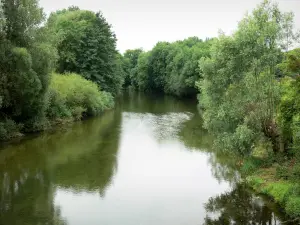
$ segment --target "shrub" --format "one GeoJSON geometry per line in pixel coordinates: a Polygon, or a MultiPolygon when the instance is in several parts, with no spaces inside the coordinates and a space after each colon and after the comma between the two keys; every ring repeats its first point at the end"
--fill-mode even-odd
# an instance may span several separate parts
{"type": "Polygon", "coordinates": [[[57,74],[53,74],[50,84],[50,88],[48,92],[48,99],[47,116],[52,119],[65,118],[73,118],[74,120],[78,120],[85,116],[92,116],[97,115],[107,109],[111,108],[113,105],[113,98],[110,93],[105,92],[101,92],[96,84],[92,82],[85,79],[79,75],[75,74],[67,74],[63,75],[57,74]]]}
{"type": "Polygon", "coordinates": [[[291,216],[295,217],[299,217],[300,215],[300,197],[292,196],[287,200],[286,207],[286,212],[291,216]]]}
{"type": "Polygon", "coordinates": [[[253,187],[256,190],[260,188],[262,184],[263,185],[264,184],[264,180],[262,178],[255,176],[250,176],[246,178],[247,181],[249,185],[253,187]]]}
{"type": "Polygon", "coordinates": [[[285,179],[286,181],[289,177],[289,168],[287,166],[283,165],[284,166],[278,165],[276,168],[276,177],[280,179],[285,179]]]}
{"type": "Polygon", "coordinates": [[[299,181],[300,177],[300,163],[298,163],[294,165],[291,172],[291,178],[295,180],[295,181],[299,181]]]}
{"type": "Polygon", "coordinates": [[[289,197],[293,189],[293,184],[284,182],[278,182],[276,183],[272,183],[268,185],[264,188],[266,193],[272,196],[275,200],[281,204],[285,203],[287,201],[288,195],[289,197]]]}
{"type": "Polygon", "coordinates": [[[246,159],[245,159],[242,168],[241,166],[241,170],[242,174],[250,174],[252,173],[262,166],[262,160],[254,157],[250,157],[246,159]]]}
{"type": "Polygon", "coordinates": [[[0,140],[8,140],[15,137],[20,136],[20,130],[21,126],[17,124],[12,120],[8,119],[7,119],[3,121],[0,121],[0,140]]]}
{"type": "Polygon", "coordinates": [[[65,99],[62,97],[58,91],[52,88],[50,88],[48,92],[48,97],[47,102],[48,100],[47,111],[47,117],[51,120],[58,118],[71,117],[71,113],[68,108],[67,108],[65,99]]]}

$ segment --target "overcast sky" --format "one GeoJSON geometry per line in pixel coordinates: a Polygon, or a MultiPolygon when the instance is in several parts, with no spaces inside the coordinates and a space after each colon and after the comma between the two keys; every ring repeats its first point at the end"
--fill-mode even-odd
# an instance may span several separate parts
{"type": "MultiPolygon", "coordinates": [[[[222,29],[225,33],[230,34],[236,27],[238,22],[247,11],[251,11],[261,0],[167,0],[40,0],[41,5],[47,14],[53,11],[73,5],[79,6],[82,9],[97,11],[101,10],[105,17],[113,27],[118,39],[118,48],[122,53],[127,49],[142,48],[146,50],[150,49],[159,41],[174,41],[186,38],[192,36],[197,36],[201,38],[217,36],[219,29],[222,29]]],[[[278,0],[280,8],[284,11],[293,11],[295,15],[296,28],[300,28],[300,0],[278,0]]]]}

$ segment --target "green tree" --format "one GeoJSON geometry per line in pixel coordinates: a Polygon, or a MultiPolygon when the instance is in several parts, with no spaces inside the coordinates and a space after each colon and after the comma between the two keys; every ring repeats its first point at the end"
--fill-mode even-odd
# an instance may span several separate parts
{"type": "Polygon", "coordinates": [[[295,76],[300,74],[300,48],[297,48],[285,53],[285,58],[279,65],[278,63],[278,67],[283,74],[287,76],[295,76]]]}
{"type": "Polygon", "coordinates": [[[47,29],[40,27],[44,19],[42,10],[38,5],[38,0],[29,0],[19,1],[1,0],[1,5],[0,16],[1,20],[0,51],[0,72],[1,76],[0,83],[1,88],[0,93],[1,104],[0,108],[1,132],[0,139],[10,137],[10,130],[17,130],[4,124],[24,124],[24,131],[32,131],[42,129],[45,123],[45,99],[48,86],[50,73],[56,59],[56,51],[49,41],[50,37],[46,38],[45,33],[47,29]]]}
{"type": "Polygon", "coordinates": [[[124,85],[125,87],[132,86],[136,88],[137,88],[137,69],[138,59],[140,55],[143,51],[142,49],[136,49],[132,50],[127,50],[124,54],[124,60],[125,60],[124,64],[126,72],[125,82],[124,85]]]}
{"type": "Polygon", "coordinates": [[[274,150],[282,150],[280,135],[280,131],[275,121],[276,105],[279,100],[279,90],[278,83],[275,79],[276,65],[280,61],[281,51],[279,47],[283,31],[282,26],[285,21],[277,5],[273,4],[269,1],[264,1],[251,14],[246,16],[239,24],[237,31],[230,38],[222,34],[212,47],[211,58],[202,59],[200,63],[200,68],[203,74],[204,79],[198,83],[201,92],[200,103],[205,109],[204,116],[205,126],[217,137],[215,143],[221,149],[245,155],[250,154],[254,143],[268,137],[273,144],[274,150]]]}
{"type": "Polygon", "coordinates": [[[63,10],[52,13],[48,21],[48,26],[52,28],[54,33],[55,32],[59,34],[58,41],[58,49],[59,57],[57,70],[61,73],[68,72],[75,72],[96,83],[104,90],[115,94],[119,93],[122,87],[124,78],[117,69],[118,65],[116,46],[116,38],[110,26],[104,17],[100,12],[96,13],[84,10],[80,10],[76,7],[72,7],[67,10],[63,10]]]}
{"type": "Polygon", "coordinates": [[[197,89],[195,85],[195,82],[200,79],[201,75],[199,72],[198,63],[201,57],[209,56],[210,48],[213,40],[208,39],[204,41],[196,37],[190,37],[190,38],[172,43],[162,42],[157,43],[151,51],[147,52],[147,60],[145,58],[146,54],[141,54],[141,50],[128,50],[124,56],[129,59],[127,62],[130,68],[130,82],[133,86],[141,90],[164,93],[175,95],[180,97],[185,96],[195,96],[197,93],[197,89]],[[145,62],[147,61],[147,68],[145,71],[145,62]],[[136,60],[137,58],[144,58],[141,60],[136,60]],[[143,62],[143,66],[138,64],[143,62]]]}

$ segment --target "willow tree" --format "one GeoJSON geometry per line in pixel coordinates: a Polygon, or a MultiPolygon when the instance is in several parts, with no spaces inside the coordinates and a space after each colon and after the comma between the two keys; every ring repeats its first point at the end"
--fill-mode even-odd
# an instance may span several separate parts
{"type": "Polygon", "coordinates": [[[203,73],[204,79],[198,83],[201,93],[200,102],[205,109],[204,117],[205,125],[209,130],[217,136],[215,144],[224,150],[232,151],[246,155],[250,153],[258,142],[261,143],[262,139],[270,139],[275,151],[282,149],[280,142],[280,133],[274,118],[275,118],[276,106],[279,99],[279,93],[278,84],[275,79],[276,67],[280,60],[282,54],[280,47],[284,31],[283,26],[287,17],[280,11],[277,4],[274,4],[269,1],[264,1],[250,14],[245,16],[243,20],[239,23],[237,31],[231,36],[222,35],[214,43],[211,54],[211,58],[202,59],[200,63],[200,68],[203,73]]]}

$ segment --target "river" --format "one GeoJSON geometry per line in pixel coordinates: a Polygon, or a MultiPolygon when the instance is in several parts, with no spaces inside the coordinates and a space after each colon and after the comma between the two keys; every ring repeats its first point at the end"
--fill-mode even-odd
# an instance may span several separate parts
{"type": "Polygon", "coordinates": [[[81,225],[158,225],[245,224],[277,225],[286,220],[279,207],[271,201],[255,194],[239,181],[239,174],[234,168],[236,160],[211,152],[211,138],[202,127],[202,123],[195,101],[183,101],[167,96],[162,97],[131,93],[126,93],[116,104],[116,108],[98,117],[75,123],[54,131],[27,137],[21,141],[1,147],[0,156],[0,225],[50,225],[58,224],[81,225]]]}

